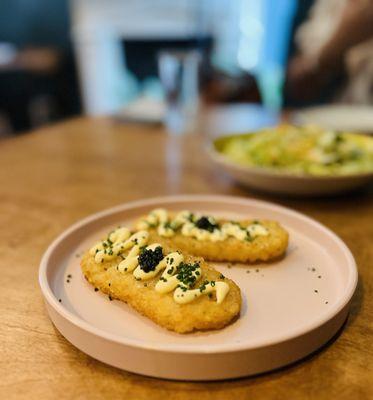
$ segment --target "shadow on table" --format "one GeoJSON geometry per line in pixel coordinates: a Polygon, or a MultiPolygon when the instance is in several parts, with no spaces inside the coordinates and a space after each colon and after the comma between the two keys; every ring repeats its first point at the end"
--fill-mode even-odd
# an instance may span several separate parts
{"type": "Polygon", "coordinates": [[[356,204],[356,200],[363,201],[371,201],[373,196],[373,185],[368,185],[337,195],[309,195],[274,194],[257,189],[247,187],[235,181],[228,177],[220,177],[219,179],[224,179],[226,186],[228,186],[233,196],[234,195],[239,195],[243,197],[251,197],[260,198],[267,201],[282,203],[289,203],[290,207],[292,203],[296,204],[302,202],[302,203],[315,205],[316,204],[324,205],[333,204],[343,204],[353,202],[356,204]]]}

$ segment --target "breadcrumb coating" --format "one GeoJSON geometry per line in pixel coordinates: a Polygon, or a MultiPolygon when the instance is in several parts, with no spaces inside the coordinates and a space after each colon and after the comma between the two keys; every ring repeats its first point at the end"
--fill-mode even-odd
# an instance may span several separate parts
{"type": "Polygon", "coordinates": [[[179,333],[184,333],[207,330],[220,329],[227,325],[239,315],[241,304],[241,295],[239,287],[230,279],[223,277],[221,273],[211,267],[200,258],[184,255],[184,261],[190,263],[199,262],[202,272],[200,282],[207,281],[224,281],[229,285],[230,289],[224,301],[220,304],[216,303],[215,295],[211,296],[206,295],[199,297],[187,304],[179,304],[174,301],[172,292],[165,294],[158,293],[154,288],[159,279],[160,275],[145,281],[137,281],[132,273],[121,273],[115,268],[122,259],[121,257],[101,263],[96,263],[93,256],[87,252],[82,256],[81,266],[84,276],[93,286],[113,299],[117,299],[129,304],[141,314],[149,318],[160,326],[179,333]]]}

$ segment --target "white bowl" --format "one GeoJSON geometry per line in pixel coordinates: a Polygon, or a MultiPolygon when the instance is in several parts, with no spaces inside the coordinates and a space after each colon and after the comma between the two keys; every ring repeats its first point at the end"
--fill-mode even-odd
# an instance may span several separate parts
{"type": "Polygon", "coordinates": [[[335,195],[344,193],[361,187],[373,181],[373,173],[365,173],[346,175],[325,176],[299,175],[264,168],[239,165],[217,151],[211,143],[207,148],[207,152],[214,165],[220,170],[226,173],[239,183],[245,186],[273,194],[304,196],[314,196],[335,195]]]}

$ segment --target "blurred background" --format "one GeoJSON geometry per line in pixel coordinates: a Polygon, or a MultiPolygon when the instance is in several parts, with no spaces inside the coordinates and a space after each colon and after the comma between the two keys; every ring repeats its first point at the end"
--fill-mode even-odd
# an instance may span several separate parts
{"type": "Polygon", "coordinates": [[[82,0],[0,0],[0,136],[4,137],[18,134],[42,125],[80,114],[97,115],[113,115],[120,120],[153,123],[165,121],[169,129],[177,131],[185,129],[185,115],[192,118],[195,107],[215,105],[252,104],[255,110],[264,110],[266,123],[275,121],[280,111],[321,104],[339,103],[346,104],[371,105],[373,101],[373,4],[370,0],[82,0]],[[180,103],[189,113],[180,113],[180,103]]]}

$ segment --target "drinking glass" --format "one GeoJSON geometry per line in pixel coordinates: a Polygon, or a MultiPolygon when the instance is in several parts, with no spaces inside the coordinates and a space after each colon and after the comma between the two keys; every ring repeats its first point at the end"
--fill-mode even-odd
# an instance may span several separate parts
{"type": "Polygon", "coordinates": [[[176,51],[169,50],[160,52],[158,58],[159,75],[163,88],[167,105],[165,119],[165,125],[169,133],[180,134],[193,131],[196,127],[199,105],[199,69],[201,57],[200,53],[196,50],[176,51]]]}

